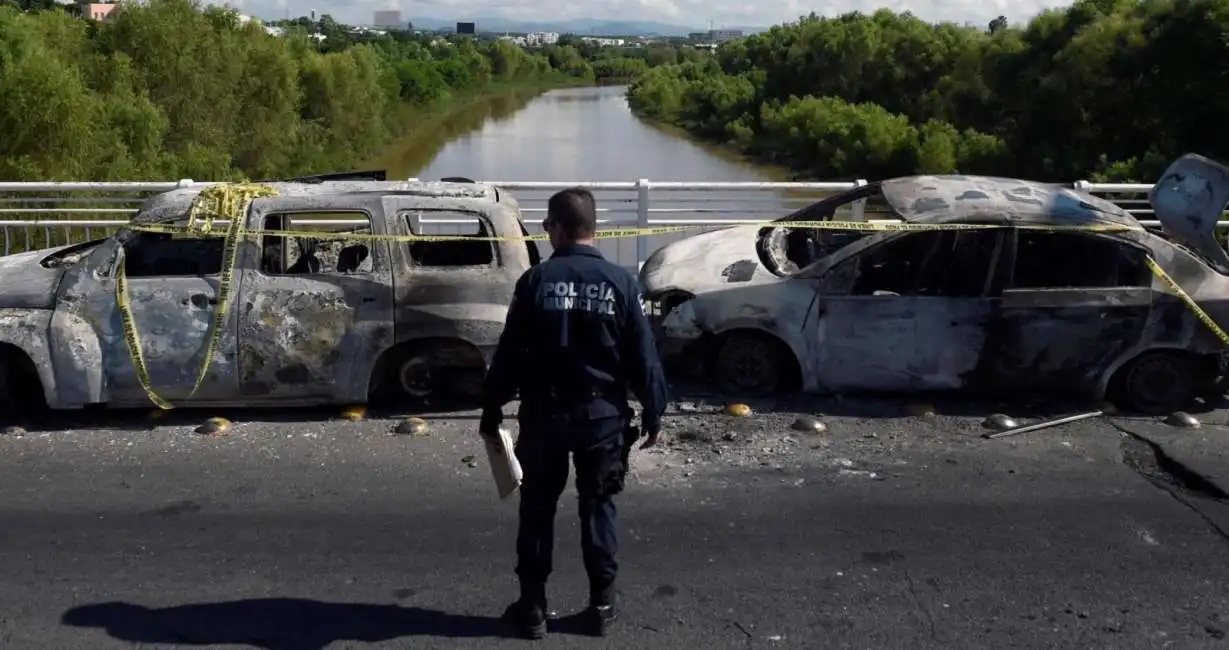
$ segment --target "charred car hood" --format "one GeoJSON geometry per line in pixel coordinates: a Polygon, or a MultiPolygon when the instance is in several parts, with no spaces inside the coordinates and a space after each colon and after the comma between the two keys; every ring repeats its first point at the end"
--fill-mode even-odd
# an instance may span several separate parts
{"type": "Polygon", "coordinates": [[[1205,258],[1220,273],[1229,275],[1229,255],[1215,240],[1215,229],[1229,201],[1229,167],[1208,158],[1195,154],[1187,154],[1172,163],[1149,192],[1149,201],[1157,218],[1167,234],[1205,258]]]}
{"type": "Polygon", "coordinates": [[[57,289],[65,267],[48,268],[40,264],[44,259],[58,253],[81,245],[80,244],[14,254],[0,257],[0,308],[49,309],[54,308],[57,289]]]}
{"type": "Polygon", "coordinates": [[[777,279],[759,263],[755,245],[758,225],[733,227],[699,234],[667,245],[654,252],[645,262],[640,273],[642,288],[646,295],[668,290],[682,290],[694,293],[701,290],[730,283],[751,283],[777,279]]]}

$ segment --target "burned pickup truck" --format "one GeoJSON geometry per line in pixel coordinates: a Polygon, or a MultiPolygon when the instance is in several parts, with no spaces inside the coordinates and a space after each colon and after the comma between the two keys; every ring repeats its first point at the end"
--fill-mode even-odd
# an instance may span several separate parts
{"type": "Polygon", "coordinates": [[[760,395],[791,387],[817,392],[912,391],[983,389],[1009,393],[1051,391],[1109,397],[1140,412],[1178,410],[1201,391],[1216,390],[1228,346],[1220,327],[1229,327],[1229,257],[1212,235],[1229,198],[1229,168],[1193,154],[1175,161],[1149,195],[1164,232],[1146,230],[1134,216],[1108,201],[1062,186],[1019,180],[966,176],[916,176],[875,182],[817,202],[780,220],[783,226],[744,226],[706,233],[662,247],[644,263],[641,276],[647,310],[656,313],[660,342],[672,365],[704,370],[731,394],[760,395]],[[916,230],[824,229],[821,222],[845,220],[846,207],[867,200],[916,230]],[[818,227],[790,226],[786,222],[816,223],[818,227]]]}
{"type": "Polygon", "coordinates": [[[0,397],[44,400],[53,409],[73,409],[89,405],[142,406],[151,403],[133,361],[121,307],[126,302],[150,385],[163,398],[175,404],[253,406],[359,403],[386,391],[424,400],[446,397],[444,388],[471,392],[479,385],[502,329],[516,279],[539,259],[535,243],[527,240],[516,199],[495,187],[473,183],[335,181],[314,183],[268,183],[277,195],[254,199],[243,217],[250,233],[238,240],[226,305],[218,305],[228,238],[181,231],[200,188],[176,190],[148,199],[128,228],[105,240],[0,257],[0,397]],[[445,241],[404,241],[430,222],[451,224],[465,236],[445,241]],[[206,350],[214,312],[225,307],[211,355],[206,350]],[[198,370],[208,354],[208,372],[194,393],[198,370]],[[117,296],[117,277],[121,272],[127,296],[117,296]]]}

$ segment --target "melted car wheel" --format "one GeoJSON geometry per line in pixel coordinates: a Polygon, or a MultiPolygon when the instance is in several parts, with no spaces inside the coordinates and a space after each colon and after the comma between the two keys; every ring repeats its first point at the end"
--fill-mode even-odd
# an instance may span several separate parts
{"type": "Polygon", "coordinates": [[[403,362],[398,375],[401,388],[405,394],[415,398],[423,399],[431,396],[435,391],[435,385],[431,360],[423,356],[415,356],[407,359],[403,362]]]}
{"type": "Polygon", "coordinates": [[[717,382],[722,391],[732,396],[763,397],[776,391],[781,384],[784,365],[777,345],[765,337],[742,334],[731,334],[721,344],[713,364],[717,382]]]}
{"type": "Polygon", "coordinates": [[[1121,388],[1124,400],[1129,408],[1145,414],[1162,415],[1183,409],[1191,402],[1195,385],[1194,365],[1188,357],[1170,352],[1157,351],[1145,353],[1130,363],[1123,378],[1121,388]]]}

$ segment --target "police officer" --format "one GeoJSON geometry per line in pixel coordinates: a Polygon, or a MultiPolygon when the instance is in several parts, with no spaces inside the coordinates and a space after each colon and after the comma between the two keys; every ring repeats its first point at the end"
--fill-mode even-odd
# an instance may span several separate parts
{"type": "Polygon", "coordinates": [[[616,509],[612,497],[623,489],[628,453],[642,431],[647,437],[640,449],[655,445],[667,399],[665,381],[648,320],[642,309],[637,280],[631,272],[606,260],[593,244],[597,225],[594,197],[587,189],[572,187],[550,197],[544,227],[555,250],[549,259],[527,271],[518,281],[502,335],[486,379],[480,432],[486,436],[497,435],[504,405],[520,393],[516,455],[523,468],[517,548],[521,596],[504,614],[524,637],[541,639],[546,633],[546,582],[552,569],[553,527],[558,500],[567,485],[570,453],[575,467],[584,563],[590,586],[590,604],[583,617],[591,634],[602,636],[616,617],[614,585],[617,571],[616,509]],[[641,429],[630,426],[634,413],[627,400],[629,389],[642,404],[641,429]]]}

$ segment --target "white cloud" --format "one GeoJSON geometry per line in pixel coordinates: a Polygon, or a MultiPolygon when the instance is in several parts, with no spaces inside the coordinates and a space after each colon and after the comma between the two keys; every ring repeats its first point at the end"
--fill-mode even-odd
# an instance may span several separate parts
{"type": "Polygon", "coordinates": [[[1071,5],[1070,1],[1050,0],[831,0],[821,3],[793,0],[770,2],[750,0],[590,0],[584,3],[559,0],[353,0],[231,0],[229,4],[239,4],[254,15],[271,19],[308,14],[313,8],[318,15],[327,14],[344,23],[363,24],[371,22],[373,12],[379,9],[400,9],[406,17],[420,16],[446,20],[461,20],[476,17],[526,21],[552,21],[577,19],[657,21],[705,29],[711,20],[715,26],[766,26],[794,20],[811,12],[831,16],[852,11],[872,12],[885,7],[898,12],[908,11],[927,21],[949,21],[984,26],[1001,14],[1013,23],[1021,23],[1049,8],[1071,5]]]}

